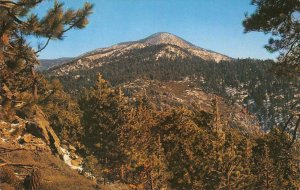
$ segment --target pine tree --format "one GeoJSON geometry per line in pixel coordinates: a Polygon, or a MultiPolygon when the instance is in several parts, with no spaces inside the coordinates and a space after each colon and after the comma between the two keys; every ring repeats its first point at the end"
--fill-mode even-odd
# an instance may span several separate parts
{"type": "Polygon", "coordinates": [[[253,184],[256,189],[298,189],[300,184],[299,183],[299,171],[297,158],[299,157],[298,143],[295,144],[294,147],[290,147],[290,135],[286,133],[282,133],[280,130],[275,128],[271,130],[269,134],[267,134],[260,138],[256,139],[256,144],[253,148],[253,163],[251,167],[251,171],[254,175],[254,179],[253,184]]]}
{"type": "Polygon", "coordinates": [[[126,103],[122,96],[120,99],[120,92],[110,87],[108,82],[106,82],[99,73],[96,85],[93,89],[87,90],[84,93],[80,98],[79,103],[80,107],[83,112],[82,120],[82,124],[84,127],[84,133],[83,142],[87,149],[86,153],[94,156],[98,159],[99,163],[102,167],[103,173],[107,179],[118,179],[119,170],[126,159],[121,147],[120,133],[121,129],[124,124],[125,117],[126,103]]]}
{"type": "Polygon", "coordinates": [[[270,155],[270,150],[264,138],[256,140],[257,145],[253,147],[253,162],[252,171],[255,176],[254,185],[255,183],[255,188],[262,189],[276,189],[276,185],[275,183],[276,179],[275,172],[274,163],[270,155]]]}
{"type": "Polygon", "coordinates": [[[264,46],[271,52],[279,52],[280,56],[279,58],[280,62],[286,64],[280,68],[285,70],[296,74],[300,72],[299,57],[299,45],[300,39],[299,35],[300,31],[299,26],[299,18],[297,15],[300,9],[300,2],[296,0],[252,0],[252,5],[256,5],[256,11],[252,14],[250,16],[246,15],[246,19],[244,20],[243,24],[245,28],[245,32],[256,31],[273,34],[269,41],[268,45],[264,46]]]}
{"type": "Polygon", "coordinates": [[[156,172],[160,167],[156,166],[160,163],[159,155],[158,150],[160,145],[158,141],[158,136],[154,137],[151,132],[151,130],[156,123],[155,116],[156,114],[154,110],[152,110],[145,97],[140,96],[134,104],[130,111],[127,114],[127,122],[122,128],[121,139],[122,137],[122,146],[124,151],[129,159],[127,165],[126,163],[125,180],[126,182],[132,184],[142,184],[146,188],[155,189],[157,182],[156,178],[157,178],[156,172]]]}
{"type": "MultiPolygon", "coordinates": [[[[93,5],[86,3],[82,9],[76,10],[64,10],[64,4],[54,0],[54,4],[43,17],[35,13],[35,8],[46,1],[44,0],[21,0],[15,1],[9,0],[7,1],[0,1],[0,77],[1,87],[5,85],[10,89],[12,93],[18,92],[31,91],[35,100],[37,100],[38,90],[38,78],[34,70],[34,65],[38,63],[37,57],[39,52],[46,48],[51,40],[62,40],[64,33],[72,29],[80,29],[85,27],[88,23],[87,17],[91,14],[93,5]],[[33,48],[28,40],[28,36],[39,38],[43,38],[47,41],[42,45],[36,48],[33,48]]],[[[5,96],[2,89],[0,91],[1,97],[5,96]]]]}
{"type": "MultiPolygon", "coordinates": [[[[257,31],[271,34],[273,36],[269,39],[269,43],[265,46],[268,51],[273,52],[279,52],[278,63],[275,69],[277,73],[286,75],[295,78],[295,84],[299,84],[300,62],[300,31],[299,22],[300,20],[298,14],[300,10],[300,2],[297,0],[252,0],[252,5],[256,5],[256,11],[252,14],[250,16],[246,15],[246,18],[243,23],[246,32],[257,31]]],[[[283,126],[286,130],[291,123],[294,131],[294,141],[298,130],[300,126],[300,116],[299,118],[300,103],[299,98],[293,97],[293,104],[283,109],[290,110],[289,117],[283,126]]]]}
{"type": "Polygon", "coordinates": [[[299,189],[300,185],[299,174],[300,174],[298,158],[299,156],[299,145],[297,141],[292,147],[290,143],[292,137],[286,132],[282,133],[282,131],[278,129],[272,129],[267,136],[267,140],[268,146],[270,150],[269,155],[273,162],[276,186],[282,189],[299,189]]]}
{"type": "Polygon", "coordinates": [[[177,110],[171,109],[167,109],[159,115],[158,119],[159,123],[155,127],[153,130],[154,134],[159,134],[161,137],[161,141],[165,156],[167,171],[169,175],[167,180],[170,184],[171,188],[186,189],[203,189],[202,166],[202,158],[203,150],[202,143],[205,142],[203,134],[203,130],[199,127],[196,124],[192,119],[192,113],[188,110],[184,108],[180,108],[177,110]]]}
{"type": "Polygon", "coordinates": [[[78,144],[82,137],[83,129],[81,125],[80,119],[82,115],[82,113],[76,100],[74,100],[68,93],[64,92],[63,87],[59,80],[54,79],[49,83],[45,84],[45,88],[46,92],[41,95],[39,99],[39,104],[42,108],[45,113],[48,117],[51,126],[60,138],[70,142],[74,145],[78,144]]]}
{"type": "Polygon", "coordinates": [[[205,152],[205,156],[202,157],[203,166],[202,171],[204,174],[202,178],[206,179],[203,183],[204,189],[247,189],[250,187],[251,179],[250,167],[251,149],[251,142],[244,137],[238,130],[229,127],[229,123],[225,120],[221,120],[221,113],[219,101],[220,100],[216,99],[213,104],[213,121],[211,126],[207,127],[204,135],[207,138],[206,143],[208,145],[203,145],[203,151],[205,152]]]}

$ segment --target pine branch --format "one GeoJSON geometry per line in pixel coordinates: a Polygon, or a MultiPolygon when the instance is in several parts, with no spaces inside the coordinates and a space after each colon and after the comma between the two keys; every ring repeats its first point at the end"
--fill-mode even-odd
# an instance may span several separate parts
{"type": "Polygon", "coordinates": [[[297,135],[297,131],[300,126],[300,115],[297,120],[295,128],[293,133],[293,137],[291,142],[289,146],[289,148],[292,146],[296,139],[297,135]]]}
{"type": "Polygon", "coordinates": [[[294,115],[291,115],[287,121],[284,125],[282,131],[282,133],[285,132],[285,131],[287,128],[289,124],[294,117],[294,115]]]}
{"type": "Polygon", "coordinates": [[[76,22],[69,26],[70,27],[62,31],[62,33],[64,33],[70,30],[75,27],[79,22],[80,24],[81,19],[78,19],[77,22],[76,22]]]}
{"type": "Polygon", "coordinates": [[[287,53],[285,54],[285,58],[294,50],[294,46],[296,45],[299,40],[298,36],[297,38],[296,36],[295,38],[289,45],[289,47],[287,53]]]}
{"type": "Polygon", "coordinates": [[[0,6],[2,4],[3,5],[8,4],[16,6],[27,6],[25,5],[29,6],[27,5],[34,6],[35,6],[43,1],[44,0],[39,0],[31,4],[21,3],[17,3],[12,1],[0,0],[0,6]]]}
{"type": "Polygon", "coordinates": [[[0,5],[4,5],[2,4],[6,5],[5,4],[18,5],[18,4],[12,1],[0,1],[0,5]]]}
{"type": "Polygon", "coordinates": [[[8,52],[2,49],[1,51],[5,54],[13,56],[16,56],[17,54],[12,52],[8,52]]]}
{"type": "Polygon", "coordinates": [[[49,37],[48,37],[47,41],[44,46],[35,52],[34,53],[36,54],[40,52],[45,49],[48,45],[50,41],[52,38],[52,36],[51,36],[49,37]]]}
{"type": "Polygon", "coordinates": [[[18,23],[16,24],[24,24],[24,22],[18,18],[17,17],[17,16],[10,11],[11,9],[11,7],[9,6],[1,5],[0,3],[0,7],[1,7],[7,10],[8,15],[16,22],[18,23]]]}
{"type": "MultiPolygon", "coordinates": [[[[284,132],[287,128],[290,123],[295,116],[293,113],[285,123],[283,127],[282,132],[284,132]]],[[[300,100],[297,100],[290,108],[290,110],[293,110],[296,106],[300,104],[300,100]]]]}

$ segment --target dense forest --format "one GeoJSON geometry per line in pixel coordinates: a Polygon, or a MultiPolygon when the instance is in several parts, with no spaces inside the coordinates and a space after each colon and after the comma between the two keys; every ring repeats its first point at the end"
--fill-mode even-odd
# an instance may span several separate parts
{"type": "MultiPolygon", "coordinates": [[[[210,61],[206,61],[198,57],[191,55],[189,57],[172,59],[164,58],[156,59],[155,55],[168,45],[162,45],[152,46],[141,49],[133,50],[120,57],[104,59],[108,63],[102,66],[91,69],[80,70],[58,77],[64,86],[66,91],[74,95],[79,94],[82,87],[90,87],[94,85],[97,73],[101,73],[114,86],[121,86],[125,83],[134,81],[137,79],[144,79],[162,81],[177,81],[184,80],[187,76],[198,87],[209,93],[217,94],[225,98],[233,104],[236,103],[241,104],[246,107],[251,112],[257,115],[263,128],[267,130],[274,125],[280,124],[289,117],[289,113],[286,108],[293,106],[293,98],[299,94],[300,87],[296,80],[290,77],[283,75],[276,75],[273,71],[275,64],[272,60],[237,59],[232,61],[224,61],[217,63],[210,61]]],[[[185,50],[177,46],[173,46],[177,49],[185,50]]]]}
{"type": "Polygon", "coordinates": [[[218,104],[214,105],[214,113],[210,114],[202,111],[192,111],[183,107],[167,107],[160,111],[145,97],[140,97],[134,102],[130,102],[119,89],[111,87],[108,82],[99,75],[94,87],[86,90],[79,98],[77,103],[71,101],[64,91],[54,86],[60,86],[57,81],[52,82],[53,94],[44,101],[41,105],[49,117],[51,124],[61,139],[77,142],[78,149],[85,158],[85,169],[93,173],[101,183],[120,181],[124,183],[134,185],[141,189],[245,189],[296,189],[299,179],[298,157],[300,152],[297,142],[291,146],[292,139],[289,135],[275,128],[268,133],[244,133],[238,130],[236,123],[224,122],[220,119],[218,104]]]}

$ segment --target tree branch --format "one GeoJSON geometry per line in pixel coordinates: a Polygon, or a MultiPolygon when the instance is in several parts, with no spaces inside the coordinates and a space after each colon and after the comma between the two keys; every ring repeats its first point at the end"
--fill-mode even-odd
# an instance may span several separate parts
{"type": "MultiPolygon", "coordinates": [[[[0,5],[3,4],[10,4],[16,6],[24,6],[28,4],[22,3],[18,3],[11,1],[4,0],[0,0],[0,5]]],[[[31,4],[31,6],[34,6],[42,2],[44,0],[39,0],[31,4]]]]}
{"type": "Polygon", "coordinates": [[[10,9],[11,11],[11,7],[3,5],[0,5],[0,7],[1,7],[7,10],[8,15],[16,22],[19,24],[23,24],[24,22],[18,18],[12,13],[11,13],[10,9]]]}
{"type": "Polygon", "coordinates": [[[61,33],[64,33],[70,30],[75,26],[76,26],[76,23],[77,25],[80,21],[80,19],[78,19],[77,22],[76,22],[69,26],[70,27],[62,31],[64,32],[61,33]]]}
{"type": "Polygon", "coordinates": [[[287,129],[288,125],[293,118],[294,118],[294,115],[291,115],[287,121],[284,125],[282,129],[282,133],[287,129]]]}
{"type": "Polygon", "coordinates": [[[300,125],[300,115],[297,120],[293,135],[293,137],[291,143],[289,147],[291,147],[294,142],[296,139],[297,135],[297,131],[300,125]]]}
{"type": "Polygon", "coordinates": [[[48,37],[47,41],[44,46],[35,52],[35,54],[39,53],[40,52],[46,48],[52,38],[52,36],[51,36],[49,37],[48,37]]]}
{"type": "Polygon", "coordinates": [[[3,1],[2,0],[0,1],[0,5],[3,4],[7,4],[18,5],[18,4],[12,1],[3,1]]]}

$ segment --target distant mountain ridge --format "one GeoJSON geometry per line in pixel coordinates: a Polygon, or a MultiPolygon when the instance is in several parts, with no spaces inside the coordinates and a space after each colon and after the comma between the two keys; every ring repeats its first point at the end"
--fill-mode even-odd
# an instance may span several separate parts
{"type": "MultiPolygon", "coordinates": [[[[67,74],[72,71],[83,69],[88,69],[104,65],[103,59],[109,59],[113,57],[118,57],[123,55],[129,52],[129,51],[141,49],[148,47],[160,45],[166,45],[157,56],[158,58],[163,57],[184,57],[192,55],[200,58],[205,60],[209,60],[217,62],[234,60],[228,56],[209,50],[204,49],[199,47],[175,35],[168,33],[164,32],[160,32],[152,35],[143,39],[137,41],[125,42],[121,43],[105,48],[100,48],[83,54],[74,59],[70,59],[66,61],[62,62],[57,62],[57,60],[53,60],[53,63],[50,68],[48,65],[47,69],[51,68],[52,71],[57,71],[56,74],[61,75],[67,74]]],[[[47,60],[48,62],[52,60],[47,60]]]]}
{"type": "Polygon", "coordinates": [[[47,70],[53,67],[61,65],[70,61],[74,59],[75,58],[67,57],[61,57],[63,58],[51,59],[41,59],[39,60],[40,64],[36,66],[36,70],[41,71],[47,70]]]}
{"type": "Polygon", "coordinates": [[[84,57],[88,55],[96,55],[94,54],[105,52],[111,49],[113,50],[122,49],[128,49],[143,48],[147,46],[159,45],[164,44],[174,45],[187,50],[194,54],[195,55],[205,60],[213,60],[217,62],[219,62],[223,60],[227,61],[233,59],[228,56],[209,50],[199,47],[173,34],[166,32],[159,32],[143,39],[135,41],[125,42],[119,43],[110,47],[104,48],[100,48],[86,53],[78,57],[84,57]]]}

